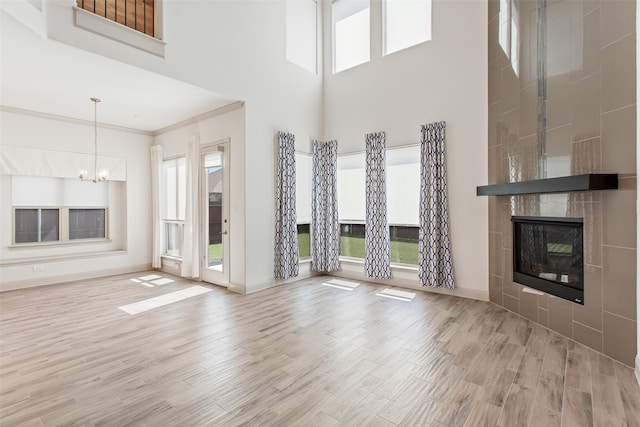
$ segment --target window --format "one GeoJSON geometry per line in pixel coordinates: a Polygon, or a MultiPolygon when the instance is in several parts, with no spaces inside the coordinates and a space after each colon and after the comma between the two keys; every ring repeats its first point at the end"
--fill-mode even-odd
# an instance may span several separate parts
{"type": "Polygon", "coordinates": [[[105,238],[106,232],[106,209],[69,209],[69,240],[92,239],[105,238]]]}
{"type": "Polygon", "coordinates": [[[420,147],[417,145],[408,147],[387,149],[386,154],[387,200],[387,210],[390,233],[390,255],[392,263],[418,265],[419,203],[420,179],[419,169],[420,147]]]}
{"type": "Polygon", "coordinates": [[[108,238],[108,212],[110,183],[96,183],[74,179],[28,176],[13,176],[11,180],[12,193],[11,197],[14,213],[14,244],[27,244],[53,242],[67,243],[80,240],[108,238]]]}
{"type": "Polygon", "coordinates": [[[182,257],[183,232],[186,204],[186,161],[185,157],[181,157],[164,161],[162,171],[162,190],[163,197],[162,210],[161,214],[163,219],[164,229],[164,249],[163,254],[178,257],[182,257]]]}
{"type": "MultiPolygon", "coordinates": [[[[420,150],[418,145],[407,147],[386,149],[387,216],[389,225],[391,263],[417,265],[418,261],[418,241],[419,191],[420,187],[419,166],[420,150]]],[[[339,220],[340,224],[340,256],[362,259],[365,255],[366,189],[365,164],[365,153],[338,156],[338,175],[337,179],[339,220]]]]}
{"type": "Polygon", "coordinates": [[[298,239],[299,255],[300,259],[309,258],[311,255],[310,232],[311,212],[311,197],[312,175],[312,155],[301,153],[295,153],[296,163],[296,210],[298,239]]]}
{"type": "Polygon", "coordinates": [[[15,243],[29,243],[59,241],[59,209],[28,208],[30,209],[15,209],[15,243]]]}
{"type": "Polygon", "coordinates": [[[335,0],[332,5],[334,53],[334,73],[342,71],[367,62],[370,60],[370,7],[369,0],[335,0]]]}
{"type": "Polygon", "coordinates": [[[287,0],[286,5],[286,54],[287,60],[311,72],[317,73],[317,0],[287,0]]]}
{"type": "Polygon", "coordinates": [[[507,57],[510,60],[512,68],[516,76],[518,76],[519,70],[519,32],[518,28],[519,24],[519,15],[517,6],[515,0],[500,0],[499,23],[499,44],[507,57]]]}
{"type": "Polygon", "coordinates": [[[340,225],[340,255],[345,257],[358,258],[364,258],[365,254],[364,244],[365,230],[365,153],[338,156],[337,165],[338,214],[340,225]]]}
{"type": "Polygon", "coordinates": [[[431,0],[384,0],[383,5],[384,39],[384,56],[426,41],[431,40],[431,18],[432,4],[431,0]]]}

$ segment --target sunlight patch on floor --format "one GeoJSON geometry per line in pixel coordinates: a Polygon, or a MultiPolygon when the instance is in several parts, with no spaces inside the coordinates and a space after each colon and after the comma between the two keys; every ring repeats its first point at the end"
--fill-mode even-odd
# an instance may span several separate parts
{"type": "Polygon", "coordinates": [[[191,287],[159,296],[144,300],[134,303],[118,307],[121,310],[131,315],[133,315],[164,306],[212,291],[212,289],[197,285],[191,287]]]}

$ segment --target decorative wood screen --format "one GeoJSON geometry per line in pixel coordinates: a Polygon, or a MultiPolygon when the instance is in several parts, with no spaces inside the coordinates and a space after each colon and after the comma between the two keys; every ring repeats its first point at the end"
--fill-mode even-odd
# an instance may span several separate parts
{"type": "Polygon", "coordinates": [[[77,0],[77,7],[88,11],[151,36],[154,37],[154,6],[155,0],[77,0]]]}

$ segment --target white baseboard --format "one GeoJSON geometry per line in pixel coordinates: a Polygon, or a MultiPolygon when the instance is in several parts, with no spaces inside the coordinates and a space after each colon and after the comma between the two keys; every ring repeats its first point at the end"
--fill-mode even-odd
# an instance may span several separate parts
{"type": "Polygon", "coordinates": [[[234,292],[242,294],[245,294],[245,285],[243,284],[229,283],[227,287],[228,290],[234,292]]]}
{"type": "Polygon", "coordinates": [[[307,263],[306,266],[304,264],[300,266],[300,270],[298,276],[292,277],[288,279],[284,280],[272,280],[268,282],[264,282],[256,285],[246,286],[245,284],[244,293],[248,294],[261,291],[278,286],[309,278],[318,275],[317,273],[311,271],[310,264],[307,263]]]}
{"type": "Polygon", "coordinates": [[[640,354],[637,354],[635,361],[635,374],[638,384],[640,384],[640,354]]]}
{"type": "Polygon", "coordinates": [[[392,286],[406,288],[414,290],[443,294],[489,302],[489,292],[487,291],[464,288],[457,288],[452,290],[444,288],[434,288],[421,286],[417,280],[412,280],[395,277],[388,279],[374,279],[366,277],[364,272],[352,271],[345,268],[328,274],[336,277],[382,284],[388,286],[392,286]]]}
{"type": "Polygon", "coordinates": [[[151,263],[146,264],[136,265],[110,269],[89,271],[63,275],[41,277],[32,279],[9,282],[0,282],[0,292],[16,290],[63,283],[67,282],[90,279],[115,275],[146,271],[151,269],[151,263]]]}

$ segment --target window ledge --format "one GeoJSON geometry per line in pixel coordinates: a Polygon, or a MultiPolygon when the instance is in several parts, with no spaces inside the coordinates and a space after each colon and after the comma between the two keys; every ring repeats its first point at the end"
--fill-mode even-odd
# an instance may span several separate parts
{"type": "Polygon", "coordinates": [[[109,251],[102,251],[86,253],[63,255],[46,257],[34,257],[0,261],[0,267],[9,267],[26,265],[30,265],[36,263],[47,263],[72,260],[76,260],[94,258],[102,257],[106,256],[125,255],[129,252],[125,250],[111,250],[109,251]]]}
{"type": "Polygon", "coordinates": [[[313,262],[311,257],[306,257],[304,258],[299,259],[299,264],[305,264],[313,262]]]}
{"type": "MultiPolygon", "coordinates": [[[[391,263],[391,269],[397,271],[402,271],[417,272],[418,270],[418,265],[401,264],[391,263]]],[[[343,263],[355,265],[364,265],[364,259],[345,257],[339,257],[339,262],[343,263]]]]}
{"type": "Polygon", "coordinates": [[[14,244],[9,246],[9,249],[24,249],[45,248],[67,246],[73,246],[83,244],[110,243],[113,241],[110,239],[79,239],[75,240],[63,241],[41,242],[25,243],[20,243],[14,244]]]}
{"type": "Polygon", "coordinates": [[[95,14],[74,6],[74,22],[77,27],[93,32],[97,34],[128,45],[164,58],[165,54],[165,42],[95,14]]]}
{"type": "Polygon", "coordinates": [[[165,254],[164,254],[160,256],[162,257],[160,258],[167,259],[178,261],[182,261],[184,259],[181,257],[165,254]]]}

